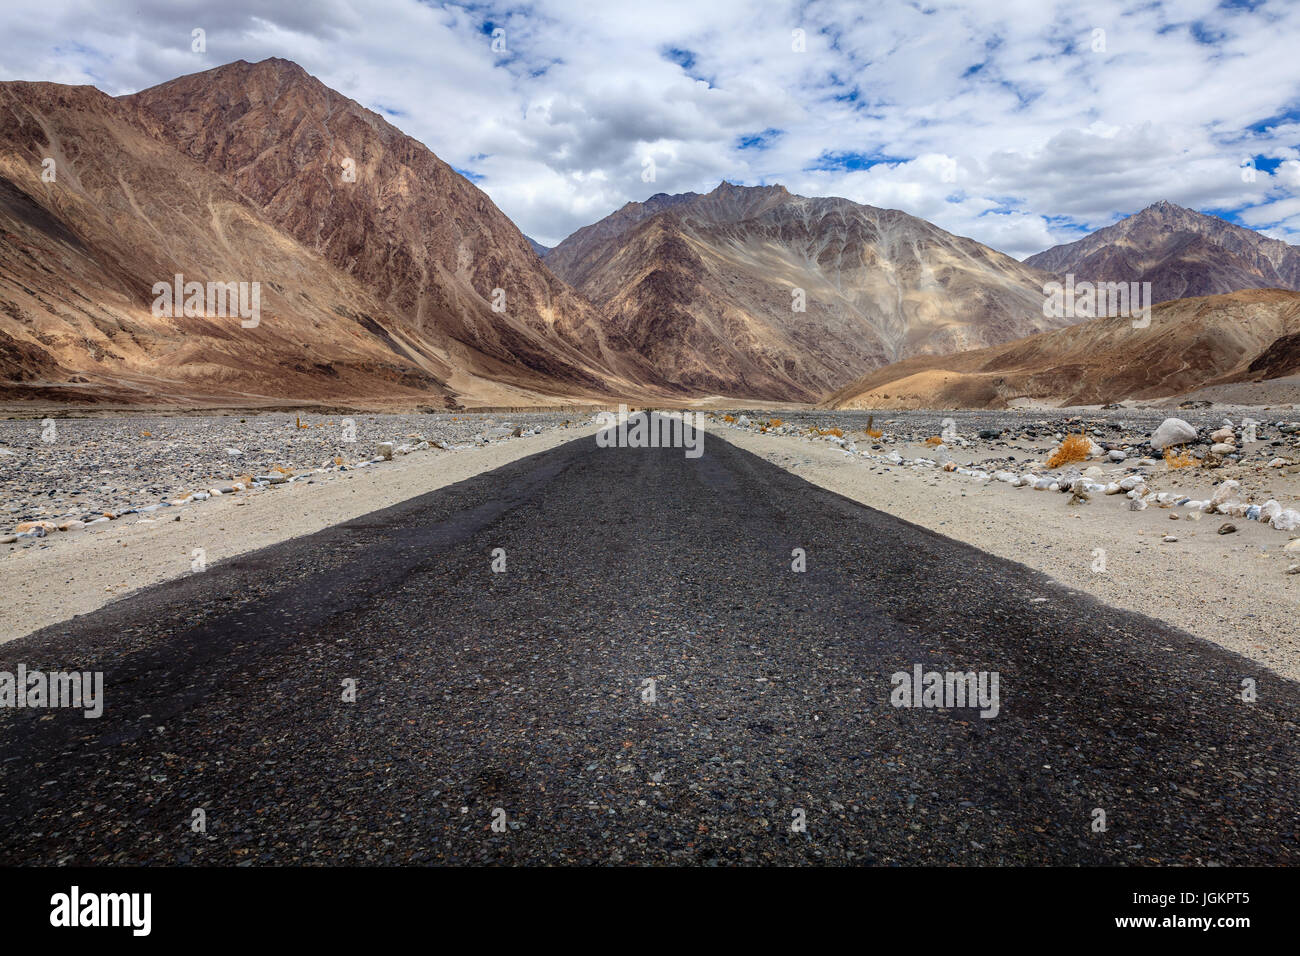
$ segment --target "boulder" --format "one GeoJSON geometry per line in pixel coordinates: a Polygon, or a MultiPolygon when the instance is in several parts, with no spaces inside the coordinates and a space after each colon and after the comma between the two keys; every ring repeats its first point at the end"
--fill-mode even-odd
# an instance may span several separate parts
{"type": "Polygon", "coordinates": [[[1300,529],[1300,512],[1293,509],[1285,509],[1270,520],[1270,526],[1277,530],[1284,531],[1292,531],[1300,529]]]}
{"type": "Polygon", "coordinates": [[[1240,493],[1241,487],[1240,482],[1230,479],[1222,482],[1216,489],[1211,499],[1211,503],[1217,506],[1221,505],[1240,493]]]}
{"type": "Polygon", "coordinates": [[[1150,440],[1151,445],[1156,451],[1161,451],[1170,446],[1186,444],[1195,441],[1197,437],[1197,430],[1185,421],[1177,418],[1167,418],[1153,433],[1150,440]]]}
{"type": "Polygon", "coordinates": [[[393,442],[379,442],[377,448],[379,456],[384,460],[388,461],[392,460],[395,446],[393,442]]]}

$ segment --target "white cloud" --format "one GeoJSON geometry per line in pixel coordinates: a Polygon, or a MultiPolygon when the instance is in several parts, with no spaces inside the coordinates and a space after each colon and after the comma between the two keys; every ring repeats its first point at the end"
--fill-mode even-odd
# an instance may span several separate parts
{"type": "Polygon", "coordinates": [[[51,0],[16,17],[0,35],[0,77],[95,84],[111,93],[127,92],[234,60],[281,56],[298,62],[329,85],[388,116],[454,166],[477,173],[479,184],[524,231],[549,244],[625,203],[658,192],[707,191],[720,180],[785,183],[792,191],[894,206],[1020,257],[1110,222],[1162,198],[1200,209],[1232,211],[1239,222],[1300,242],[1299,167],[1262,165],[1251,182],[1241,175],[1243,158],[1300,159],[1300,60],[1293,51],[1300,28],[1300,5],[1284,0],[1223,6],[1215,0],[962,3],[938,0],[916,5],[825,0],[783,3],[737,0],[618,4],[545,0],[524,4],[441,5],[410,0],[310,0],[268,9],[252,0],[180,3],[149,0],[114,7],[89,0],[51,0]],[[190,51],[191,29],[206,29],[207,53],[190,51]],[[504,30],[505,51],[493,52],[490,26],[504,30]],[[656,180],[641,179],[646,156],[656,159],[656,180]],[[806,52],[791,49],[794,29],[805,31],[806,52]]]}

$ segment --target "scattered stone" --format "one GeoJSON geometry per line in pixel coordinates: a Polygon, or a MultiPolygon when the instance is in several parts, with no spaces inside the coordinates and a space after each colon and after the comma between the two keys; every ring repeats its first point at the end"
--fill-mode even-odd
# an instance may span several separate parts
{"type": "Polygon", "coordinates": [[[1197,437],[1197,430],[1184,420],[1175,418],[1167,418],[1153,433],[1150,440],[1151,447],[1158,451],[1162,451],[1169,446],[1186,444],[1195,441],[1197,437]]]}
{"type": "Polygon", "coordinates": [[[1221,535],[1225,535],[1234,533],[1238,530],[1236,526],[1230,522],[1226,522],[1217,529],[1217,533],[1221,535]]]}

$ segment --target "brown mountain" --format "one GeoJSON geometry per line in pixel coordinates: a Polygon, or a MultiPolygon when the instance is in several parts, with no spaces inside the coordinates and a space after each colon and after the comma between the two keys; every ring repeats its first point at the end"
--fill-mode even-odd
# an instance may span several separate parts
{"type": "Polygon", "coordinates": [[[304,402],[386,404],[532,404],[648,393],[641,385],[656,378],[641,358],[610,347],[599,312],[543,267],[528,242],[483,194],[417,142],[283,60],[236,64],[116,100],[90,87],[18,82],[0,84],[0,399],[129,403],[267,405],[304,402]],[[243,329],[237,316],[154,316],[153,286],[178,274],[201,283],[256,283],[261,292],[261,322],[243,329]]]}
{"type": "Polygon", "coordinates": [[[706,195],[654,196],[645,203],[630,203],[607,218],[572,235],[548,254],[546,264],[605,311],[613,345],[643,355],[671,382],[695,392],[741,395],[780,400],[811,400],[854,379],[862,370],[912,355],[974,348],[1065,323],[1042,316],[1044,274],[974,241],[949,234],[930,223],[895,210],[878,209],[837,198],[803,198],[780,187],[743,187],[725,183],[706,195]],[[806,311],[793,309],[796,289],[804,291],[806,311]]]}
{"type": "Polygon", "coordinates": [[[1280,288],[1300,290],[1300,248],[1217,218],[1162,201],[1073,243],[1057,246],[1027,258],[1024,264],[1060,275],[1074,274],[1077,280],[1116,282],[1152,282],[1152,302],[1224,293],[1251,288],[1280,288]]]}
{"type": "Polygon", "coordinates": [[[1076,405],[1180,396],[1199,389],[1235,385],[1233,401],[1268,403],[1275,400],[1268,384],[1300,372],[1300,293],[1275,288],[1169,301],[1153,308],[1149,327],[1136,329],[1130,318],[1103,318],[988,348],[953,355],[916,357],[875,371],[825,399],[823,406],[837,408],[1002,408],[1023,399],[1053,405],[1076,405]]]}
{"type": "Polygon", "coordinates": [[[428,340],[405,329],[366,288],[284,234],[249,206],[229,184],[148,134],[125,106],[93,88],[40,83],[0,83],[0,398],[60,401],[262,404],[346,396],[362,400],[423,400],[438,406],[454,395],[446,383],[454,371],[445,354],[428,340]],[[255,328],[243,328],[240,317],[155,317],[153,283],[172,282],[176,273],[196,282],[260,282],[260,321],[255,328]]]}
{"type": "Polygon", "coordinates": [[[448,341],[453,362],[478,374],[535,389],[597,394],[653,380],[653,372],[636,355],[611,347],[599,312],[543,266],[529,241],[486,195],[421,144],[373,112],[323,85],[292,61],[271,59],[254,64],[239,62],[165,83],[121,100],[155,136],[222,177],[270,221],[367,287],[413,332],[448,341]]]}

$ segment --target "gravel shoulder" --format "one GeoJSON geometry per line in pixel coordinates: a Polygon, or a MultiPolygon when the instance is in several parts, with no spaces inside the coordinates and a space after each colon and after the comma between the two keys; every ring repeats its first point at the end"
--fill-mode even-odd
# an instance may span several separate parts
{"type": "Polygon", "coordinates": [[[448,450],[432,448],[413,452],[365,469],[329,474],[319,480],[278,485],[253,493],[216,497],[181,508],[128,516],[71,534],[61,532],[40,540],[39,547],[11,547],[0,561],[0,644],[33,631],[93,611],[141,589],[180,576],[194,574],[194,551],[202,549],[205,566],[290,539],[299,537],[446,486],[595,432],[595,425],[552,428],[537,435],[448,450]]]}
{"type": "MultiPolygon", "coordinates": [[[[1042,572],[1067,587],[1091,595],[1111,606],[1149,615],[1251,659],[1292,680],[1300,680],[1300,576],[1283,573],[1296,552],[1283,552],[1289,537],[1254,522],[1236,521],[1239,531],[1229,536],[1216,533],[1225,518],[1206,514],[1200,521],[1169,521],[1169,510],[1128,511],[1124,498],[1100,498],[1072,508],[1066,495],[1037,493],[998,482],[975,482],[940,472],[894,467],[850,456],[835,445],[789,436],[720,428],[710,433],[837,494],[1042,572]],[[1105,550],[1105,572],[1095,572],[1096,548],[1105,550]],[[1165,544],[1164,536],[1174,533],[1179,541],[1165,544]]],[[[914,452],[904,445],[898,449],[905,456],[914,452]]]]}

